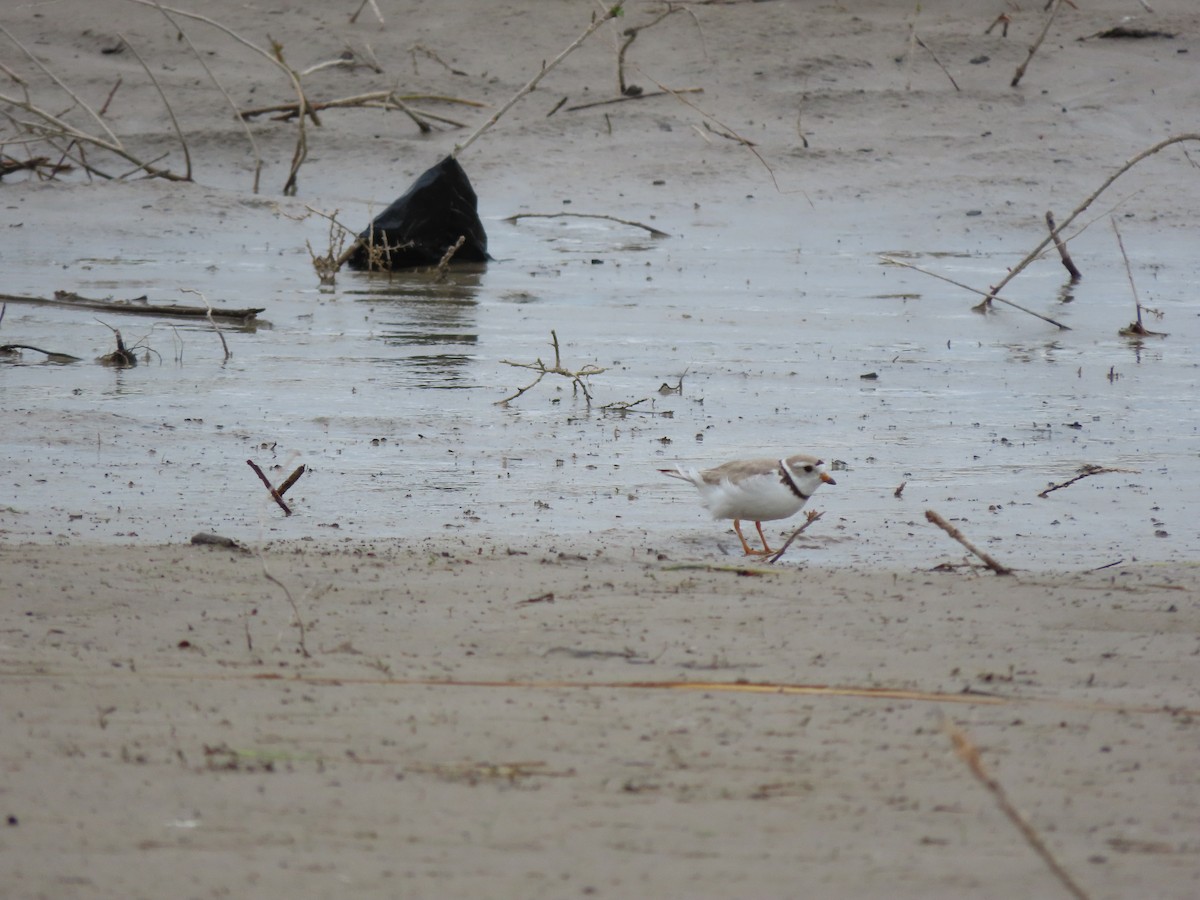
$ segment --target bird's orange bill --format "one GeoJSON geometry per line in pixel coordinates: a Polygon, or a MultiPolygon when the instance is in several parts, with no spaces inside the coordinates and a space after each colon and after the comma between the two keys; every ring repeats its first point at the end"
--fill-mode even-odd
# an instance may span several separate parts
{"type": "Polygon", "coordinates": [[[830,476],[826,473],[822,472],[820,475],[820,480],[824,483],[832,485],[836,485],[836,481],[830,476]]]}

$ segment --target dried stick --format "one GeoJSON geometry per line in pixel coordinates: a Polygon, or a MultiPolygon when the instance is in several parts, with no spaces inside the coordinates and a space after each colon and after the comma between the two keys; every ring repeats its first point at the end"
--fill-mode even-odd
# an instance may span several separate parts
{"type": "MultiPolygon", "coordinates": [[[[119,147],[121,142],[108,126],[101,116],[76,94],[19,41],[0,23],[0,31],[22,51],[42,72],[59,86],[80,107],[87,112],[90,116],[101,128],[107,136],[108,142],[119,147]]],[[[14,76],[15,80],[24,87],[25,81],[14,76]]],[[[21,106],[29,111],[34,111],[27,106],[21,106]]],[[[17,103],[13,105],[22,105],[17,103]]]]}
{"type": "Polygon", "coordinates": [[[993,571],[998,575],[1012,575],[1012,570],[1002,565],[986,553],[977,548],[955,527],[933,510],[927,510],[925,514],[927,521],[935,524],[953,538],[963,545],[966,549],[979,558],[993,571]]]}
{"type": "Polygon", "coordinates": [[[1174,144],[1187,141],[1200,141],[1200,133],[1184,133],[1167,138],[1149,147],[1132,157],[1112,174],[1090,195],[1059,225],[1023,259],[995,286],[991,288],[989,298],[984,300],[985,304],[997,293],[1039,256],[1052,241],[1054,237],[1062,232],[1080,215],[1119,177],[1142,160],[1174,144]]]}
{"type": "Polygon", "coordinates": [[[892,257],[882,256],[881,259],[885,264],[902,266],[944,281],[971,292],[981,295],[985,298],[980,307],[992,300],[1000,302],[1041,319],[1063,330],[1071,330],[1069,327],[1049,317],[1009,300],[996,296],[997,288],[993,288],[988,291],[984,291],[913,264],[892,257]]]}
{"type": "Polygon", "coordinates": [[[924,42],[919,36],[916,36],[914,31],[915,42],[922,48],[927,51],[934,61],[947,77],[956,91],[961,91],[961,89],[951,74],[932,50],[924,42]]]}
{"type": "Polygon", "coordinates": [[[280,496],[285,494],[307,470],[306,465],[301,465],[281,484],[277,490],[280,496]]]}
{"type": "MultiPolygon", "coordinates": [[[[407,105],[408,101],[423,100],[448,103],[481,108],[485,103],[446,95],[410,94],[399,95],[393,90],[371,92],[325,101],[308,101],[308,109],[319,111],[336,108],[354,108],[391,109],[401,110],[413,115],[414,111],[407,105]]],[[[273,113],[279,113],[284,121],[296,117],[299,112],[299,103],[294,101],[238,111],[239,116],[246,120],[273,113]]],[[[422,110],[419,115],[457,127],[465,127],[460,122],[422,110]]]]}
{"type": "Polygon", "coordinates": [[[252,190],[256,195],[259,191],[261,174],[263,166],[263,161],[259,148],[251,130],[239,112],[237,105],[208,65],[202,54],[198,51],[185,31],[159,3],[155,5],[167,20],[176,30],[178,34],[187,45],[217,89],[225,98],[241,123],[251,147],[255,160],[255,172],[252,190]]]}
{"type": "Polygon", "coordinates": [[[369,5],[377,18],[379,25],[385,25],[385,21],[377,4],[376,0],[364,0],[355,12],[350,18],[350,23],[355,24],[358,17],[364,8],[369,5]]]}
{"type": "Polygon", "coordinates": [[[1155,336],[1166,337],[1164,333],[1151,331],[1145,328],[1142,321],[1142,309],[1134,281],[1129,261],[1115,217],[1111,217],[1110,222],[1115,233],[1135,302],[1136,316],[1136,321],[1120,331],[1120,335],[1137,337],[1148,336],[1155,336]]]}
{"type": "Polygon", "coordinates": [[[593,365],[586,366],[576,371],[569,370],[562,366],[558,341],[556,331],[552,329],[551,334],[555,358],[553,366],[548,366],[539,358],[533,364],[501,360],[505,364],[517,367],[531,369],[540,373],[532,383],[501,400],[495,401],[494,405],[504,405],[516,399],[537,385],[548,374],[554,374],[569,378],[584,395],[590,408],[591,396],[583,379],[604,372],[606,368],[593,365]]]}
{"type": "Polygon", "coordinates": [[[1039,856],[1066,890],[1077,900],[1088,900],[1088,895],[1071,877],[1053,855],[1037,832],[1013,805],[999,781],[987,771],[983,765],[979,748],[966,733],[947,720],[942,725],[952,741],[955,752],[967,766],[971,773],[990,793],[1002,812],[1018,830],[1029,845],[1039,856]]]}
{"type": "Polygon", "coordinates": [[[1051,493],[1071,485],[1087,477],[1100,474],[1113,473],[1127,473],[1138,474],[1141,470],[1102,467],[1098,465],[1089,464],[1081,467],[1079,474],[1065,482],[1052,485],[1038,494],[1038,498],[1045,498],[1051,493]]]}
{"type": "MultiPolygon", "coordinates": [[[[306,646],[306,632],[303,620],[297,605],[290,591],[285,584],[277,578],[268,570],[265,559],[260,552],[260,560],[264,577],[276,585],[283,591],[288,602],[292,609],[299,633],[299,645],[302,655],[306,658],[311,658],[306,646]]],[[[249,642],[249,634],[247,630],[247,638],[249,642]]]]}
{"type": "Polygon", "coordinates": [[[456,145],[450,155],[456,158],[489,129],[523,97],[533,91],[542,78],[558,65],[564,59],[581,45],[606,22],[620,14],[622,10],[622,3],[615,3],[601,14],[595,17],[590,25],[580,36],[548,63],[544,64],[540,71],[496,112],[461,143],[456,145]]]}
{"type": "Polygon", "coordinates": [[[224,352],[224,359],[227,361],[232,355],[229,349],[223,333],[217,324],[213,316],[213,309],[206,297],[201,291],[193,289],[183,289],[179,289],[184,293],[196,294],[205,305],[207,312],[207,318],[214,330],[217,334],[222,344],[224,352]]]}
{"type": "Polygon", "coordinates": [[[1053,5],[1041,33],[1029,49],[1027,57],[1017,68],[1010,83],[1010,87],[1017,87],[1025,72],[1028,65],[1044,40],[1062,4],[1062,0],[1052,0],[1053,5]]]}
{"type": "MultiPolygon", "coordinates": [[[[644,92],[619,96],[602,100],[583,103],[566,107],[566,111],[576,111],[624,102],[648,99],[654,97],[691,93],[703,93],[705,89],[698,87],[676,88],[667,91],[644,92]]],[[[557,105],[552,113],[558,109],[557,105]]],[[[561,106],[565,99],[558,105],[561,106]]]]}
{"type": "Polygon", "coordinates": [[[555,218],[566,217],[598,219],[612,221],[629,226],[643,229],[655,237],[670,237],[671,235],[658,229],[639,222],[602,214],[590,214],[563,212],[556,213],[520,213],[507,217],[504,221],[514,223],[524,218],[555,218]]]}
{"type": "Polygon", "coordinates": [[[246,462],[254,471],[268,489],[272,497],[288,517],[293,513],[280,494],[271,484],[267,477],[256,463],[248,459],[246,462]]]}
{"type": "Polygon", "coordinates": [[[811,524],[820,519],[824,513],[820,511],[811,510],[806,513],[806,520],[800,527],[796,529],[779,550],[774,553],[766,562],[774,564],[781,558],[796,538],[800,536],[811,524]]]}
{"type": "Polygon", "coordinates": [[[1082,274],[1075,265],[1063,241],[1057,232],[1052,211],[1047,211],[1045,215],[1046,222],[1062,263],[1070,274],[1072,283],[1078,282],[1082,278],[1082,274]]]}
{"type": "Polygon", "coordinates": [[[444,281],[447,275],[450,263],[454,256],[465,242],[465,235],[460,235],[454,244],[448,247],[446,251],[434,269],[436,273],[435,281],[440,282],[444,281]]]}
{"type": "Polygon", "coordinates": [[[184,180],[192,181],[192,164],[189,149],[181,128],[170,103],[161,85],[134,46],[122,33],[118,32],[118,37],[130,51],[151,81],[163,102],[173,127],[180,142],[185,162],[185,171],[184,180]]]}
{"type": "Polygon", "coordinates": [[[668,3],[666,9],[651,21],[642,25],[629,27],[622,33],[625,38],[619,45],[617,55],[618,94],[622,96],[639,96],[643,93],[639,87],[627,85],[624,73],[625,57],[629,48],[641,32],[659,23],[672,14],[682,11],[687,12],[696,21],[695,15],[687,6],[668,3]]]}

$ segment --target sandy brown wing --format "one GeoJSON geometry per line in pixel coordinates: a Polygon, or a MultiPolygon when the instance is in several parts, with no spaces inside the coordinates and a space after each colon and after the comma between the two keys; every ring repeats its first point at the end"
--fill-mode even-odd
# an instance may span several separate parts
{"type": "Polygon", "coordinates": [[[727,480],[735,482],[754,476],[773,474],[779,468],[779,460],[774,458],[758,458],[754,459],[732,461],[704,471],[701,474],[705,483],[715,485],[727,480]]]}

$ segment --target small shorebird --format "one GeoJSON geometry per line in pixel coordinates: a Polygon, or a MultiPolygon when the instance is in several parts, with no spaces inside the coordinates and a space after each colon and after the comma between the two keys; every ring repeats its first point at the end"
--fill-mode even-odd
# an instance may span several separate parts
{"type": "Polygon", "coordinates": [[[763,458],[732,461],[706,470],[691,468],[661,469],[661,473],[689,482],[698,489],[703,504],[716,519],[733,519],[733,526],[742,544],[745,554],[765,556],[774,552],[769,548],[760,522],[787,518],[797,513],[822,483],[836,484],[835,480],[822,470],[823,461],[813,456],[801,454],[779,459],[763,458]],[[761,550],[750,547],[742,533],[739,522],[744,519],[754,522],[763,545],[761,550]]]}

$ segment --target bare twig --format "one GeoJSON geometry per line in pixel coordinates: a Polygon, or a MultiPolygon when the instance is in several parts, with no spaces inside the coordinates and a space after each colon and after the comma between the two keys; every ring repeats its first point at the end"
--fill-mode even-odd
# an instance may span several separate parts
{"type": "Polygon", "coordinates": [[[1075,265],[1067,249],[1066,245],[1056,229],[1052,211],[1047,211],[1045,217],[1047,225],[1063,265],[1068,271],[1073,283],[1081,280],[1082,274],[1075,265]]]}
{"type": "Polygon", "coordinates": [[[998,575],[1012,575],[1012,570],[1002,565],[986,553],[977,548],[955,527],[933,510],[927,510],[925,514],[927,520],[936,525],[961,544],[969,551],[980,559],[994,572],[998,575]]]}
{"type": "Polygon", "coordinates": [[[272,497],[284,512],[286,516],[291,516],[292,512],[280,493],[271,485],[270,481],[257,464],[252,460],[248,459],[246,462],[258,476],[270,493],[272,497]]]}
{"type": "Polygon", "coordinates": [[[197,318],[211,315],[219,319],[247,322],[255,319],[258,313],[263,312],[264,308],[230,309],[205,309],[200,307],[171,304],[149,304],[144,296],[130,300],[99,300],[82,297],[72,292],[56,291],[53,298],[35,297],[19,295],[0,294],[0,300],[41,305],[55,305],[69,308],[95,310],[110,313],[123,313],[161,317],[188,318],[197,318]]]}
{"type": "Polygon", "coordinates": [[[1147,336],[1167,337],[1166,333],[1151,331],[1144,327],[1142,319],[1143,307],[1138,296],[1129,261],[1115,217],[1110,219],[1122,256],[1125,268],[1135,302],[1136,316],[1136,321],[1119,331],[1122,336],[1137,338],[1147,336]]]}
{"type": "Polygon", "coordinates": [[[649,22],[641,25],[628,27],[622,34],[625,39],[620,42],[617,53],[618,94],[624,97],[634,97],[642,95],[642,89],[635,85],[630,85],[626,83],[624,71],[626,52],[642,31],[652,27],[676,12],[687,12],[698,26],[695,14],[685,5],[668,2],[665,9],[649,22]]]}
{"type": "Polygon", "coordinates": [[[532,383],[501,400],[495,401],[495,405],[504,405],[516,399],[537,385],[548,373],[570,378],[575,388],[582,392],[589,406],[592,398],[583,379],[604,372],[606,368],[593,365],[588,365],[574,371],[565,368],[561,363],[558,339],[555,330],[551,330],[554,359],[554,366],[547,366],[540,358],[534,363],[523,363],[506,360],[500,360],[503,364],[533,370],[539,373],[537,377],[532,383]]]}
{"type": "Polygon", "coordinates": [[[770,563],[775,563],[781,558],[790,546],[808,527],[823,516],[823,512],[819,511],[811,510],[806,512],[806,521],[798,528],[793,533],[779,549],[766,561],[770,563]]]}
{"type": "Polygon", "coordinates": [[[1080,474],[1062,483],[1054,484],[1037,494],[1038,498],[1046,498],[1050,493],[1067,487],[1087,477],[1100,474],[1113,473],[1125,473],[1138,474],[1140,470],[1104,467],[1092,464],[1088,464],[1080,468],[1080,474]]]}
{"type": "Polygon", "coordinates": [[[465,242],[466,236],[461,234],[454,244],[447,248],[445,253],[436,266],[434,270],[436,274],[435,278],[435,282],[440,282],[444,281],[447,275],[450,263],[454,256],[465,242]]]}
{"type": "Polygon", "coordinates": [[[355,12],[350,18],[350,23],[354,24],[364,8],[369,5],[377,18],[379,25],[385,25],[385,21],[377,4],[376,0],[364,0],[355,12]]]}
{"type": "Polygon", "coordinates": [[[224,352],[224,359],[227,361],[232,355],[229,349],[224,335],[214,319],[213,313],[213,309],[206,297],[201,291],[193,289],[183,289],[179,289],[184,293],[196,294],[204,304],[207,311],[207,318],[214,330],[217,334],[222,344],[224,352]]]}
{"type": "Polygon", "coordinates": [[[523,97],[533,91],[542,78],[558,65],[564,59],[581,45],[608,20],[615,17],[621,13],[622,3],[618,2],[612,5],[600,15],[595,16],[588,28],[550,62],[543,65],[539,72],[495,113],[461,143],[455,146],[450,155],[456,158],[489,129],[523,97]]]}
{"type": "MultiPolygon", "coordinates": [[[[299,647],[302,654],[305,658],[311,658],[306,646],[306,631],[303,619],[296,603],[290,591],[285,584],[272,574],[267,567],[265,558],[260,553],[260,560],[264,577],[282,590],[293,612],[295,622],[299,632],[299,647]]],[[[250,635],[246,632],[248,640],[250,635]]]]}
{"type": "Polygon", "coordinates": [[[1003,785],[987,771],[982,762],[980,750],[967,734],[946,719],[942,725],[952,741],[956,753],[967,766],[971,773],[989,792],[1002,812],[1018,830],[1029,845],[1039,856],[1066,890],[1077,900],[1088,900],[1088,895],[1071,877],[1053,855],[1031,824],[1022,816],[1009,799],[1003,785]]]}
{"type": "Polygon", "coordinates": [[[237,105],[208,65],[203,55],[197,49],[185,31],[159,3],[155,5],[176,30],[181,39],[185,42],[214,85],[224,97],[241,123],[252,150],[255,160],[255,172],[252,190],[256,195],[259,191],[261,174],[263,166],[263,160],[257,143],[249,127],[239,113],[237,105]]]}
{"type": "Polygon", "coordinates": [[[947,68],[942,63],[935,53],[934,53],[918,35],[915,39],[917,44],[925,50],[926,50],[937,65],[944,73],[956,91],[961,91],[961,89],[947,68]]]}
{"type": "Polygon", "coordinates": [[[1033,44],[1029,48],[1027,57],[1017,68],[1010,83],[1010,87],[1017,87],[1025,72],[1028,65],[1044,40],[1062,4],[1062,0],[1051,0],[1052,7],[1041,32],[1033,44]]]}
{"type": "Polygon", "coordinates": [[[658,229],[639,222],[602,214],[592,214],[559,212],[557,213],[518,213],[505,219],[506,222],[514,223],[524,218],[555,218],[568,217],[598,219],[612,221],[629,226],[643,229],[655,237],[670,237],[671,235],[658,229]]]}
{"type": "Polygon", "coordinates": [[[885,264],[906,267],[954,285],[985,297],[983,304],[993,300],[1000,302],[1041,319],[1063,330],[1071,330],[1069,327],[1049,317],[1009,300],[996,296],[997,288],[984,291],[908,262],[887,256],[882,256],[881,259],[885,264]]]}
{"type": "Polygon", "coordinates": [[[624,102],[642,100],[662,96],[670,96],[688,93],[703,93],[705,89],[698,87],[678,88],[668,90],[645,92],[621,96],[578,104],[566,107],[567,112],[575,111],[624,102]]]}
{"type": "Polygon", "coordinates": [[[998,284],[990,288],[989,298],[985,298],[984,305],[1001,290],[1032,262],[1039,257],[1042,252],[1052,241],[1055,235],[1060,234],[1080,215],[1118,178],[1138,163],[1150,156],[1174,144],[1189,141],[1200,141],[1200,133],[1184,133],[1167,138],[1145,149],[1129,159],[1113,173],[1060,224],[1016,265],[1008,273],[998,284]]]}
{"type": "Polygon", "coordinates": [[[161,98],[173,127],[180,142],[185,162],[185,169],[184,180],[192,181],[192,164],[189,149],[187,143],[173,109],[161,85],[134,46],[123,34],[118,33],[118,37],[128,48],[151,81],[161,98]]]}

